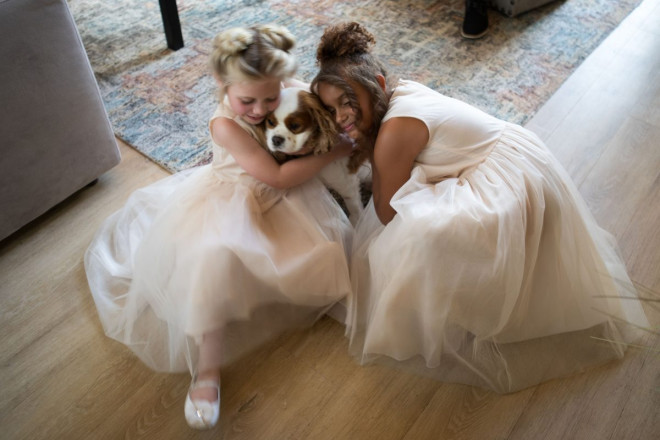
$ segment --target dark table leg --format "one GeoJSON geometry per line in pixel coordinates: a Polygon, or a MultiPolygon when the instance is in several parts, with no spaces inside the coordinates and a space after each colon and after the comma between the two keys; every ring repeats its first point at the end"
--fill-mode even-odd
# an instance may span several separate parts
{"type": "Polygon", "coordinates": [[[173,50],[177,50],[184,46],[176,1],[177,0],[159,0],[166,38],[168,47],[173,50]]]}

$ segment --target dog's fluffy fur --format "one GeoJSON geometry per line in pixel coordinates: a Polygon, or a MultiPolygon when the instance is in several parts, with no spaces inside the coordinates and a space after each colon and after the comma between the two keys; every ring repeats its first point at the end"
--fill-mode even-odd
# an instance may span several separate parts
{"type": "MultiPolygon", "coordinates": [[[[319,154],[329,151],[337,142],[339,134],[337,126],[330,113],[325,109],[317,96],[302,88],[286,88],[281,91],[281,102],[277,109],[265,119],[265,132],[268,149],[282,162],[284,155],[319,154]]],[[[361,184],[369,184],[371,168],[365,163],[365,156],[356,151],[354,155],[336,161],[325,167],[319,176],[326,186],[335,191],[342,198],[350,220],[354,225],[362,210],[361,184]]]]}

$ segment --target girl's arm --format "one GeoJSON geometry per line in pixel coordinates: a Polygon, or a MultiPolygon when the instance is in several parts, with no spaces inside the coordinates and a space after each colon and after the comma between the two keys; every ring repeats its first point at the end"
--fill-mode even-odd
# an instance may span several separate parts
{"type": "Polygon", "coordinates": [[[390,119],[381,125],[375,144],[372,161],[373,168],[372,181],[372,190],[375,209],[379,219],[384,224],[388,224],[397,213],[390,204],[393,195],[409,180],[415,159],[426,145],[429,139],[429,133],[427,127],[422,121],[412,118],[397,118],[390,119]]]}
{"type": "Polygon", "coordinates": [[[221,117],[213,120],[211,124],[211,131],[214,141],[228,150],[237,162],[245,171],[256,179],[278,189],[286,189],[301,184],[315,176],[321,169],[336,159],[350,155],[353,148],[351,143],[347,141],[341,141],[328,153],[320,155],[313,155],[292,159],[282,164],[278,163],[270,153],[264,148],[248,133],[234,121],[227,118],[221,117]]]}

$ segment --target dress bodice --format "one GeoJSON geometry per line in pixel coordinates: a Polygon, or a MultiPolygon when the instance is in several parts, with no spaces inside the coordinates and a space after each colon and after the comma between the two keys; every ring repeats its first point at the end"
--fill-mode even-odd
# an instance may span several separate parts
{"type": "MultiPolygon", "coordinates": [[[[236,181],[249,176],[238,164],[233,157],[223,146],[219,145],[211,138],[213,150],[213,158],[212,165],[214,172],[224,180],[236,181]]],[[[257,129],[244,121],[230,108],[226,96],[223,101],[219,103],[214,113],[209,122],[209,131],[211,131],[211,125],[214,120],[220,117],[224,117],[233,120],[260,143],[260,137],[257,129]]]]}
{"type": "Polygon", "coordinates": [[[483,161],[499,138],[506,123],[458,100],[443,95],[416,82],[401,80],[393,92],[388,110],[382,122],[394,117],[409,117],[421,120],[429,129],[429,140],[427,145],[417,157],[415,165],[422,168],[429,180],[440,180],[450,177],[456,177],[466,170],[471,168],[483,161]]]}
{"type": "MultiPolygon", "coordinates": [[[[211,138],[213,149],[213,158],[211,166],[214,174],[220,181],[230,183],[237,183],[249,187],[253,195],[259,203],[261,210],[265,210],[278,201],[286,190],[279,190],[259,181],[246,172],[236,161],[226,148],[218,144],[211,138]]],[[[230,108],[226,96],[225,100],[218,105],[209,123],[209,130],[214,119],[222,117],[228,118],[233,120],[247,132],[259,143],[263,145],[265,141],[257,128],[247,123],[230,108]]]]}

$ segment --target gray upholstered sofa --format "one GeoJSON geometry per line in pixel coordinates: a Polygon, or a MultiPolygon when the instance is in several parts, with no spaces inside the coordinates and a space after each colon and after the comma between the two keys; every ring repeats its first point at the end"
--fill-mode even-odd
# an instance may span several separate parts
{"type": "Polygon", "coordinates": [[[91,182],[120,161],[119,151],[95,79],[75,25],[65,0],[0,0],[0,241],[91,182]]]}

